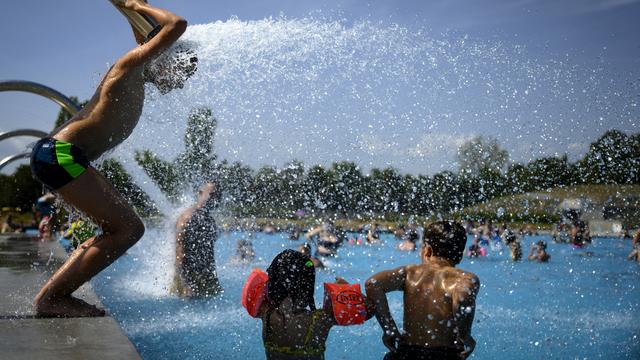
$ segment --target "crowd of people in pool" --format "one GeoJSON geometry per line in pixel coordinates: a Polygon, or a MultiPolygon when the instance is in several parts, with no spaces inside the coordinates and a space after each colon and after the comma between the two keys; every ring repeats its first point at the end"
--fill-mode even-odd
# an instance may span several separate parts
{"type": "MultiPolygon", "coordinates": [[[[479,279],[472,273],[456,268],[465,254],[470,257],[486,256],[485,247],[497,252],[506,247],[513,262],[522,259],[521,239],[526,235],[537,235],[532,229],[523,228],[514,232],[504,224],[494,228],[489,220],[476,226],[471,222],[466,222],[466,228],[453,221],[437,221],[423,228],[411,223],[396,229],[392,233],[398,241],[396,248],[402,251],[414,251],[420,249],[421,264],[409,265],[375,274],[365,282],[366,295],[359,292],[359,285],[355,288],[344,279],[336,277],[336,286],[342,286],[343,293],[355,291],[354,302],[348,309],[339,301],[340,295],[325,285],[325,300],[321,309],[317,309],[313,299],[315,270],[324,268],[321,258],[335,256],[342,244],[359,245],[375,245],[381,241],[381,227],[375,223],[348,234],[336,227],[334,223],[328,222],[310,229],[305,233],[299,229],[290,229],[289,240],[305,239],[298,251],[287,250],[277,255],[261,279],[257,283],[253,272],[243,289],[243,303],[251,316],[262,320],[262,337],[268,359],[322,359],[325,349],[325,345],[330,329],[334,326],[359,324],[375,315],[383,331],[382,341],[389,350],[384,359],[464,359],[474,350],[475,342],[471,335],[475,300],[479,287],[479,279]],[[402,291],[404,295],[404,331],[400,333],[389,310],[385,294],[392,291],[402,291]],[[467,235],[473,235],[472,245],[466,249],[467,235]],[[341,320],[339,314],[351,316],[351,322],[341,320]],[[315,257],[311,255],[312,244],[316,245],[315,257]],[[356,302],[364,307],[355,306],[356,302]]],[[[545,263],[551,259],[545,240],[538,240],[532,244],[527,260],[545,263]]],[[[571,233],[571,245],[584,241],[588,227],[576,222],[571,233]]],[[[628,258],[640,261],[640,229],[632,239],[632,252],[628,258]]]]}
{"type": "MultiPolygon", "coordinates": [[[[286,229],[278,229],[272,226],[266,226],[262,229],[252,228],[250,234],[260,231],[270,234],[280,231],[287,231],[289,239],[293,241],[304,240],[305,244],[300,246],[311,255],[311,249],[315,247],[314,257],[328,257],[335,256],[342,245],[374,245],[382,243],[381,236],[383,232],[392,233],[397,242],[396,249],[403,251],[414,251],[419,248],[418,244],[422,236],[423,228],[417,225],[412,221],[402,225],[398,225],[392,230],[383,227],[376,222],[366,225],[361,225],[356,229],[349,231],[345,230],[330,220],[326,220],[319,225],[310,227],[307,231],[296,225],[291,225],[286,229]]],[[[494,253],[508,252],[510,259],[515,262],[523,259],[522,239],[527,235],[531,236],[538,235],[538,231],[530,226],[523,226],[514,231],[504,224],[495,227],[491,220],[487,220],[476,223],[472,221],[464,222],[464,227],[467,234],[472,236],[472,241],[466,252],[467,257],[478,258],[494,253]]],[[[588,225],[583,221],[576,221],[571,227],[563,240],[575,248],[582,248],[591,243],[588,225]]],[[[540,262],[548,262],[551,256],[547,250],[547,243],[543,239],[531,244],[527,258],[528,260],[540,262]]],[[[251,235],[238,240],[236,258],[246,262],[255,256],[251,241],[251,235]]],[[[559,242],[554,236],[554,242],[559,242]]],[[[320,259],[316,260],[321,263],[320,259]]]]}
{"type": "MultiPolygon", "coordinates": [[[[262,320],[265,351],[268,359],[323,359],[327,335],[333,326],[359,323],[375,316],[382,329],[382,341],[389,351],[385,359],[465,359],[476,347],[471,331],[480,281],[474,274],[457,268],[466,250],[467,232],[463,226],[451,221],[438,221],[421,228],[412,224],[397,230],[398,250],[420,251],[420,263],[378,272],[365,282],[366,297],[357,286],[339,278],[335,284],[324,284],[328,294],[322,308],[318,309],[313,299],[316,268],[321,268],[320,257],[334,256],[344,243],[375,245],[381,241],[379,224],[371,224],[361,229],[362,236],[351,237],[330,222],[309,230],[304,236],[309,244],[294,250],[286,250],[275,257],[265,274],[257,273],[243,290],[243,301],[249,314],[262,320]],[[404,331],[400,332],[389,310],[386,293],[401,290],[404,294],[404,331]],[[315,257],[311,256],[311,244],[315,245],[315,257]]],[[[114,62],[83,109],[33,146],[30,163],[33,176],[65,202],[93,220],[102,229],[98,233],[74,219],[64,233],[76,237],[82,234],[73,253],[42,287],[33,301],[36,317],[72,317],[103,316],[105,311],[72,295],[77,289],[120,257],[143,236],[145,229],[143,222],[119,192],[91,163],[126,139],[139,121],[145,100],[145,83],[153,85],[161,95],[183,87],[185,83],[197,70],[198,58],[189,51],[178,51],[170,56],[167,52],[187,29],[186,20],[167,10],[155,7],[142,0],[112,1],[131,22],[136,46],[114,62]],[[149,31],[135,23],[153,21],[149,31]],[[131,20],[131,13],[144,20],[131,20]]],[[[219,292],[220,287],[215,270],[214,251],[218,230],[211,212],[217,203],[215,184],[206,184],[200,189],[197,202],[180,214],[175,228],[176,244],[176,276],[174,291],[182,296],[209,296],[219,292]]],[[[512,236],[505,227],[494,235],[493,227],[485,223],[477,228],[469,255],[482,256],[482,247],[496,245],[503,236],[514,260],[522,257],[517,236],[512,236]]],[[[237,243],[238,259],[248,262],[256,256],[249,238],[237,243]]],[[[532,247],[529,260],[549,261],[545,242],[538,242],[532,247]]],[[[43,239],[52,235],[51,217],[43,217],[37,225],[43,239]]],[[[573,241],[577,246],[587,242],[586,231],[578,226],[573,241]]],[[[630,258],[639,259],[637,233],[630,258]]],[[[16,227],[10,217],[2,226],[3,230],[16,227]]]]}

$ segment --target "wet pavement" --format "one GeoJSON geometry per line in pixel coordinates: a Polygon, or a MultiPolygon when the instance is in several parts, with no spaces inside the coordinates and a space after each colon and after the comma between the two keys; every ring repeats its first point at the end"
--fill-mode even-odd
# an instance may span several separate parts
{"type": "MultiPolygon", "coordinates": [[[[20,234],[1,234],[0,239],[0,346],[2,359],[140,359],[139,355],[129,340],[122,332],[115,320],[109,316],[101,318],[39,319],[35,318],[31,304],[34,297],[42,285],[63,262],[67,255],[58,242],[42,242],[34,238],[20,234]]],[[[73,294],[92,304],[102,305],[90,286],[86,284],[73,294]]]]}

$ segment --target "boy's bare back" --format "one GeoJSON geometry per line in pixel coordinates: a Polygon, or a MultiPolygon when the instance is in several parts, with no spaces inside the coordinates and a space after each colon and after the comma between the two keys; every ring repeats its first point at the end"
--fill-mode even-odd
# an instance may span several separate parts
{"type": "Polygon", "coordinates": [[[475,301],[480,285],[478,277],[474,274],[454,267],[461,261],[467,239],[465,229],[453,221],[440,221],[426,226],[420,252],[421,264],[403,266],[398,268],[377,273],[367,280],[365,285],[368,297],[375,305],[376,316],[383,331],[382,342],[391,351],[385,356],[385,360],[410,359],[464,359],[472,353],[475,347],[475,341],[471,335],[471,331],[475,310],[475,301]],[[400,332],[390,311],[386,293],[401,290],[404,296],[404,333],[400,332]]]}
{"type": "Polygon", "coordinates": [[[142,66],[132,67],[123,67],[116,63],[108,72],[87,105],[73,118],[54,131],[55,138],[72,143],[85,150],[87,157],[91,160],[95,160],[103,153],[117,145],[127,138],[135,127],[141,114],[144,100],[144,84],[142,74],[142,66]]]}
{"type": "Polygon", "coordinates": [[[472,321],[476,295],[479,284],[477,276],[466,271],[448,266],[440,266],[429,264],[420,264],[405,266],[406,275],[404,283],[404,334],[401,340],[408,345],[449,348],[464,348],[462,343],[470,337],[470,320],[472,321]]]}

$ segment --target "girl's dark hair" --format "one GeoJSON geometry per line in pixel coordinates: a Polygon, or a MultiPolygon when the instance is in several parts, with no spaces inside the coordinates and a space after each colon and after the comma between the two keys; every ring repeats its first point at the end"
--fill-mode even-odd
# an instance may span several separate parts
{"type": "Polygon", "coordinates": [[[276,256],[267,270],[269,279],[267,285],[269,301],[273,308],[280,305],[282,301],[289,297],[294,304],[299,304],[309,308],[312,311],[316,309],[313,296],[315,284],[315,269],[310,257],[303,254],[295,250],[287,249],[276,256]]]}

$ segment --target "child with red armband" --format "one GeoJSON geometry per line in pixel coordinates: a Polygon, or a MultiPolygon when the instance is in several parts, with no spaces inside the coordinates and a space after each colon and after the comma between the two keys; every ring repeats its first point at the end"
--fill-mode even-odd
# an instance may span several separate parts
{"type": "Polygon", "coordinates": [[[263,322],[263,338],[267,359],[324,359],[325,343],[331,328],[336,325],[343,325],[361,324],[374,315],[361,292],[359,284],[348,284],[344,279],[336,278],[336,283],[325,283],[325,296],[323,308],[317,310],[314,302],[315,270],[313,263],[309,257],[297,251],[285,250],[276,256],[265,273],[257,269],[253,270],[243,288],[242,303],[251,316],[261,318],[263,322]]]}

